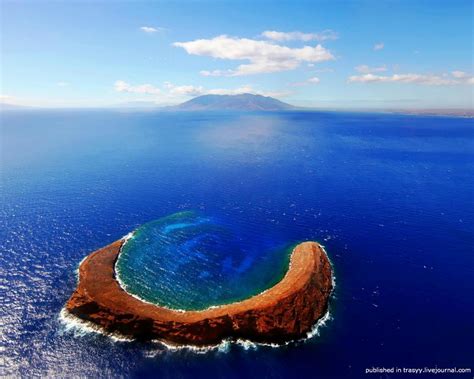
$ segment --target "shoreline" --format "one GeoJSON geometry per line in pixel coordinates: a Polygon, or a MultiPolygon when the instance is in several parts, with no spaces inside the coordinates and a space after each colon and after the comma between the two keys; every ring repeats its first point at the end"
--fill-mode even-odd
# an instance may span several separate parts
{"type": "MultiPolygon", "coordinates": [[[[290,340],[282,343],[274,343],[256,342],[249,340],[227,338],[216,344],[212,345],[192,345],[169,343],[163,340],[155,339],[148,342],[159,345],[171,351],[185,350],[200,354],[217,350],[222,352],[226,352],[231,344],[239,346],[245,350],[256,349],[259,347],[276,348],[293,344],[304,343],[319,335],[321,328],[327,325],[333,318],[330,308],[329,306],[326,312],[312,327],[302,338],[290,340]]],[[[113,342],[128,343],[132,343],[136,341],[135,339],[115,333],[108,332],[100,326],[89,321],[84,320],[70,313],[64,306],[59,313],[58,320],[64,325],[65,333],[72,333],[77,336],[83,336],[87,334],[94,334],[104,336],[111,339],[113,342]]]]}
{"type": "Polygon", "coordinates": [[[211,307],[204,310],[194,311],[175,310],[142,301],[125,291],[117,280],[115,268],[115,263],[120,253],[124,238],[92,253],[83,260],[79,268],[79,278],[77,288],[66,304],[65,309],[69,314],[98,328],[109,335],[120,335],[126,338],[151,341],[158,340],[172,347],[185,345],[203,347],[215,346],[229,340],[241,340],[267,344],[280,344],[304,338],[321,319],[328,317],[328,300],[333,288],[332,268],[323,247],[314,242],[304,242],[295,247],[291,255],[289,268],[283,279],[275,285],[259,294],[238,302],[211,307]]]}

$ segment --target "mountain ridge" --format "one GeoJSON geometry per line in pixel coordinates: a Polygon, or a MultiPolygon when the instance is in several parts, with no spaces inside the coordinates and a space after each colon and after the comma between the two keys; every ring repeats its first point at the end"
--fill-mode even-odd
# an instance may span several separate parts
{"type": "Polygon", "coordinates": [[[175,106],[165,107],[169,110],[180,111],[199,111],[204,110],[208,111],[227,110],[250,111],[266,111],[289,110],[299,109],[297,107],[281,101],[272,97],[247,93],[242,94],[228,95],[221,95],[211,94],[199,96],[175,106]]]}

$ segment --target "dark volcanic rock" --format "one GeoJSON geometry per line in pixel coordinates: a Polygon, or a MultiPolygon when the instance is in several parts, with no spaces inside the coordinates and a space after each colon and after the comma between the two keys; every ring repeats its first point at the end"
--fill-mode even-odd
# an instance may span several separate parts
{"type": "Polygon", "coordinates": [[[323,249],[316,242],[306,242],[299,245],[293,250],[289,269],[284,278],[273,287],[262,293],[240,302],[200,311],[177,311],[140,301],[123,290],[115,278],[115,263],[124,241],[120,240],[90,254],[80,266],[78,287],[66,304],[67,311],[80,318],[97,324],[109,333],[116,333],[142,340],[160,339],[170,343],[206,346],[216,344],[227,338],[238,338],[247,339],[257,342],[280,343],[303,337],[309,332],[317,320],[325,314],[332,289],[332,271],[330,263],[323,249]]]}

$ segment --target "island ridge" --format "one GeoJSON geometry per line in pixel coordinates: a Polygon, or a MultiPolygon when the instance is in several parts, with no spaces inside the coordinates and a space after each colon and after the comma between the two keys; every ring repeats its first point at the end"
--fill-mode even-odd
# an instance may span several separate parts
{"type": "Polygon", "coordinates": [[[106,333],[114,333],[140,340],[160,340],[171,344],[204,346],[217,344],[226,339],[244,339],[264,343],[281,343],[305,337],[315,324],[327,311],[329,297],[333,287],[331,265],[323,248],[317,242],[305,242],[296,246],[291,254],[289,270],[281,281],[266,291],[242,301],[198,311],[185,311],[175,310],[142,301],[126,292],[115,278],[115,263],[125,240],[119,240],[90,254],[81,264],[79,270],[79,280],[76,290],[66,304],[66,311],[83,320],[91,322],[101,327],[106,333]]]}

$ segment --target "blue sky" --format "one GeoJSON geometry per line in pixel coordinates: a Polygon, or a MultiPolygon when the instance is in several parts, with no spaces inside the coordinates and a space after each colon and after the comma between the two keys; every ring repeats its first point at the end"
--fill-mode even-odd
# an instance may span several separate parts
{"type": "Polygon", "coordinates": [[[332,108],[462,108],[473,107],[473,6],[471,0],[433,1],[218,1],[167,2],[109,1],[9,1],[1,0],[1,101],[16,104],[55,107],[107,106],[126,102],[145,101],[160,104],[175,104],[201,94],[250,92],[273,96],[296,105],[332,108]]]}

